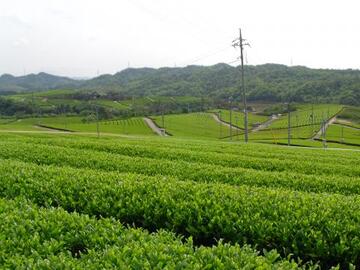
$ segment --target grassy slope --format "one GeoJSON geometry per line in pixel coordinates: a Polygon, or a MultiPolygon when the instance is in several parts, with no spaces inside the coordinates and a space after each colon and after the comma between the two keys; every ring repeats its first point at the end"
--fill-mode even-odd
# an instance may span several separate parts
{"type": "MultiPolygon", "coordinates": [[[[318,140],[298,139],[292,139],[291,141],[291,145],[294,146],[298,146],[316,148],[324,148],[324,146],[323,142],[318,140]]],[[[329,142],[327,140],[326,144],[326,148],[347,149],[349,149],[360,150],[360,145],[358,146],[342,144],[341,143],[329,142]]],[[[287,145],[288,142],[287,139],[280,139],[275,141],[261,140],[260,140],[256,142],[269,144],[287,145]]]]}
{"type": "MultiPolygon", "coordinates": [[[[75,90],[66,90],[60,89],[58,90],[52,90],[41,92],[28,93],[24,93],[16,94],[8,96],[12,100],[31,103],[33,102],[35,107],[45,108],[57,105],[64,104],[70,105],[72,106],[87,103],[90,101],[82,100],[77,100],[69,97],[69,96],[77,91],[75,90]]],[[[188,105],[190,110],[191,110],[192,103],[201,101],[201,98],[188,96],[183,96],[179,97],[161,97],[143,98],[139,98],[115,101],[112,100],[102,99],[97,100],[97,103],[102,106],[119,110],[126,110],[134,106],[149,106],[154,104],[152,103],[162,104],[160,103],[186,104],[188,105]]]]}
{"type": "MultiPolygon", "coordinates": [[[[123,134],[146,135],[151,135],[154,133],[148,127],[145,123],[142,118],[130,118],[132,119],[124,120],[100,121],[99,126],[100,132],[108,133],[123,134]]],[[[84,123],[82,122],[82,118],[78,117],[58,117],[56,121],[51,118],[46,118],[42,119],[41,124],[52,127],[59,128],[68,129],[73,131],[88,132],[97,132],[97,127],[96,122],[84,123]]]]}
{"type": "Polygon", "coordinates": [[[358,128],[360,128],[360,108],[358,107],[345,107],[343,111],[339,114],[338,118],[338,122],[342,124],[358,128]]]}
{"type": "MultiPolygon", "coordinates": [[[[0,122],[0,130],[16,130],[35,131],[44,130],[41,128],[35,126],[37,125],[42,125],[55,128],[83,132],[97,132],[96,122],[86,123],[82,122],[83,117],[48,117],[44,118],[33,118],[21,119],[11,122],[5,122],[5,119],[3,120],[5,123],[0,122]]],[[[99,125],[100,132],[105,133],[125,134],[142,135],[153,135],[153,133],[143,120],[142,118],[132,118],[127,120],[123,120],[101,121],[99,125]]]]}
{"type": "MultiPolygon", "coordinates": [[[[288,130],[286,129],[273,129],[269,129],[250,133],[249,135],[249,139],[252,140],[274,140],[274,141],[282,139],[286,139],[288,136],[288,130]]],[[[310,138],[315,134],[314,130],[312,126],[304,126],[306,127],[291,128],[291,137],[295,139],[296,138],[310,138]]]]}
{"type": "MultiPolygon", "coordinates": [[[[165,115],[165,126],[168,132],[176,137],[211,139],[229,139],[229,128],[216,122],[210,113],[191,113],[189,114],[165,115]]],[[[22,130],[37,131],[42,130],[38,127],[33,126],[39,124],[62,129],[67,129],[75,131],[90,132],[96,132],[96,123],[83,123],[81,117],[54,117],[52,118],[33,118],[16,120],[12,119],[0,119],[0,130],[22,130]]],[[[146,135],[152,135],[152,132],[140,118],[134,118],[130,120],[123,120],[105,121],[100,123],[100,132],[123,134],[146,135]]],[[[287,125],[287,116],[285,115],[276,121],[266,130],[248,133],[250,141],[262,141],[270,143],[282,143],[287,142],[287,128],[279,128],[287,125]]],[[[319,125],[299,127],[292,127],[291,132],[292,140],[311,138],[319,129],[319,125]]],[[[292,113],[292,121],[293,125],[305,123],[311,113],[311,105],[299,105],[299,111],[292,113]]],[[[327,115],[329,110],[329,116],[335,113],[342,107],[339,105],[329,105],[321,104],[314,106],[314,119],[319,118],[319,115],[327,115]]],[[[345,142],[352,143],[358,143],[359,134],[356,130],[348,129],[344,129],[345,142]]],[[[339,127],[331,127],[328,132],[328,139],[341,142],[341,131],[339,127]]],[[[251,114],[249,114],[249,123],[262,122],[268,117],[251,114]]],[[[238,116],[238,125],[242,127],[243,114],[240,112],[234,112],[234,122],[236,121],[235,116],[238,116]]],[[[244,140],[244,135],[233,129],[234,140],[244,140]]],[[[225,121],[229,119],[229,111],[222,109],[222,116],[225,121]]],[[[163,125],[160,115],[153,118],[159,126],[163,125]]],[[[297,144],[308,146],[312,146],[313,142],[311,143],[299,140],[297,144]]],[[[353,108],[343,110],[347,116],[355,111],[353,108]]],[[[125,104],[119,103],[115,105],[121,107],[125,104]]],[[[107,103],[115,103],[111,101],[99,101],[107,103]]],[[[323,145],[315,143],[315,147],[323,145]]],[[[358,116],[354,114],[354,119],[358,116]]],[[[353,127],[355,122],[351,122],[353,127]]]]}
{"type": "MultiPolygon", "coordinates": [[[[318,104],[314,106],[314,119],[315,129],[319,129],[318,128],[323,119],[328,119],[337,113],[342,109],[342,105],[332,104],[318,104]]],[[[312,111],[312,105],[307,104],[305,105],[299,105],[296,111],[292,112],[290,121],[292,126],[311,125],[312,123],[311,117],[312,111]]],[[[288,117],[286,113],[285,115],[281,116],[279,120],[275,121],[271,126],[273,128],[287,128],[288,124],[288,117]]]]}
{"type": "MultiPolygon", "coordinates": [[[[241,128],[244,128],[244,112],[234,111],[232,113],[232,123],[237,126],[241,128]]],[[[248,122],[251,128],[254,124],[258,123],[261,123],[266,121],[270,118],[269,117],[250,113],[248,115],[248,122]]],[[[211,112],[218,114],[220,113],[221,118],[223,121],[230,122],[230,111],[228,110],[221,109],[219,110],[211,110],[211,112]]]]}
{"type": "MultiPolygon", "coordinates": [[[[187,114],[165,115],[165,129],[171,134],[178,137],[208,138],[215,139],[221,137],[225,137],[229,136],[230,130],[228,126],[221,125],[214,120],[213,116],[209,113],[191,113],[187,114]]],[[[162,126],[162,116],[155,116],[153,118],[158,126],[162,126]]],[[[234,129],[234,133],[236,132],[234,129]]]]}
{"type": "MultiPolygon", "coordinates": [[[[306,104],[298,105],[297,111],[291,113],[291,117],[290,121],[291,125],[291,135],[293,139],[308,139],[314,136],[320,128],[321,119],[327,119],[331,117],[340,111],[342,107],[341,105],[331,104],[322,104],[314,105],[314,110],[312,110],[312,105],[306,104]],[[314,122],[312,122],[311,117],[313,111],[314,113],[314,122]]],[[[282,139],[287,139],[288,133],[287,127],[288,125],[288,115],[286,114],[281,116],[278,120],[274,121],[266,130],[264,130],[250,134],[249,138],[253,140],[271,140],[275,143],[282,139]]]]}
{"type": "Polygon", "coordinates": [[[336,125],[330,125],[326,132],[326,136],[327,140],[329,140],[341,142],[354,144],[358,144],[360,147],[360,129],[356,129],[344,126],[336,125]]]}

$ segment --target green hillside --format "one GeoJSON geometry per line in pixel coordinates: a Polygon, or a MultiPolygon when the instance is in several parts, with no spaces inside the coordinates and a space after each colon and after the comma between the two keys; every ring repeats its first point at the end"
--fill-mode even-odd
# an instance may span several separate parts
{"type": "MultiPolygon", "coordinates": [[[[51,131],[51,129],[62,131],[93,133],[97,133],[97,124],[95,120],[87,122],[81,117],[44,117],[40,118],[31,118],[19,119],[11,121],[6,121],[4,120],[0,122],[0,130],[15,131],[51,131]]],[[[143,119],[138,117],[139,118],[121,119],[115,119],[103,121],[99,121],[99,129],[100,133],[104,133],[132,135],[154,135],[153,131],[147,126],[143,119]]]]}
{"type": "MultiPolygon", "coordinates": [[[[173,136],[178,137],[196,138],[211,139],[217,139],[227,137],[230,135],[230,128],[225,125],[217,123],[211,113],[188,113],[190,114],[165,115],[164,120],[164,126],[163,126],[162,117],[160,116],[156,116],[152,117],[155,121],[158,126],[165,127],[166,131],[173,136]]],[[[233,129],[233,133],[236,134],[236,129],[233,129]]]]}
{"type": "MultiPolygon", "coordinates": [[[[261,123],[265,122],[270,119],[269,118],[269,117],[261,115],[254,114],[250,112],[248,114],[248,124],[250,129],[261,123]]],[[[242,112],[236,111],[232,111],[232,124],[243,129],[244,129],[244,113],[242,112]]],[[[228,123],[230,123],[230,110],[218,109],[220,110],[211,110],[211,112],[216,114],[222,120],[228,123]]]]}
{"type": "MultiPolygon", "coordinates": [[[[185,96],[208,97],[224,100],[232,96],[236,101],[241,101],[241,93],[239,89],[239,67],[235,67],[225,64],[218,64],[211,66],[189,66],[182,68],[162,68],[158,69],[148,68],[129,68],[112,75],[103,75],[89,80],[77,81],[61,77],[52,76],[44,73],[19,77],[4,75],[0,77],[0,91],[27,91],[57,89],[57,88],[80,89],[87,91],[113,92],[128,99],[132,97],[167,96],[185,96]]],[[[245,73],[248,101],[286,102],[290,101],[316,103],[322,102],[331,103],[338,103],[354,105],[360,105],[360,70],[340,70],[312,69],[300,66],[291,67],[274,64],[266,64],[257,66],[245,65],[245,73]]]]}
{"type": "MultiPolygon", "coordinates": [[[[341,105],[331,104],[303,104],[296,106],[296,110],[290,113],[291,118],[290,119],[291,126],[296,126],[294,127],[313,125],[315,130],[319,128],[322,122],[327,120],[341,111],[342,107],[341,105]]],[[[272,128],[287,128],[288,124],[288,114],[283,115],[281,117],[270,126],[272,128]]]]}

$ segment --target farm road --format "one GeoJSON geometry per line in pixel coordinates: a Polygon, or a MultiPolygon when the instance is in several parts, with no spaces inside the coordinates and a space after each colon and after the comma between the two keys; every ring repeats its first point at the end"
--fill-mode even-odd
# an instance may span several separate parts
{"type": "MultiPolygon", "coordinates": [[[[330,125],[336,122],[336,120],[337,116],[335,114],[335,116],[331,118],[325,123],[325,128],[324,126],[325,131],[326,133],[326,131],[330,125]]],[[[318,132],[317,132],[313,138],[314,139],[319,139],[321,136],[323,131],[321,127],[318,132]]]]}
{"type": "Polygon", "coordinates": [[[147,117],[144,117],[143,119],[149,127],[150,128],[157,134],[160,136],[169,136],[166,133],[162,132],[162,130],[155,124],[153,120],[147,117]]]}
{"type": "MultiPolygon", "coordinates": [[[[230,125],[229,123],[224,121],[220,119],[216,113],[214,113],[212,114],[215,121],[224,125],[225,126],[229,127],[230,129],[230,125]]],[[[232,128],[236,130],[243,131],[243,129],[237,127],[233,125],[232,124],[232,128]]]]}

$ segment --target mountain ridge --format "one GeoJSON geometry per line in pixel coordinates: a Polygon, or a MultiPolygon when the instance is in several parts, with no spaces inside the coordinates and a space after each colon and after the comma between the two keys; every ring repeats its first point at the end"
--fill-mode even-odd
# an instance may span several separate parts
{"type": "MultiPolygon", "coordinates": [[[[76,80],[65,77],[48,74],[44,72],[16,77],[9,74],[0,75],[0,91],[37,91],[61,88],[97,91],[114,91],[130,96],[142,96],[157,95],[180,96],[184,95],[199,96],[208,96],[223,99],[231,96],[235,99],[241,99],[239,88],[240,83],[239,68],[222,63],[209,66],[192,65],[185,67],[139,68],[130,68],[111,74],[105,74],[86,80],[76,80]]],[[[245,66],[246,89],[250,100],[289,101],[302,101],[341,102],[356,105],[360,103],[360,70],[348,69],[344,70],[330,69],[313,69],[302,66],[289,66],[269,63],[255,66],[249,65],[245,66]]]]}

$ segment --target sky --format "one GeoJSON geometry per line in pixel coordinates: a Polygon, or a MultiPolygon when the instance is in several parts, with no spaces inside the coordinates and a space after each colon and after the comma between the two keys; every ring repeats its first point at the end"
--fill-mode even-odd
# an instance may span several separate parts
{"type": "Polygon", "coordinates": [[[240,51],[231,46],[233,40],[238,37],[240,26],[244,37],[252,46],[245,48],[245,64],[255,65],[267,63],[276,63],[288,65],[304,65],[312,68],[353,69],[360,69],[360,4],[358,0],[344,0],[340,1],[326,0],[247,0],[155,0],[151,1],[139,0],[0,0],[0,74],[7,73],[19,76],[25,74],[43,72],[73,77],[91,77],[106,73],[115,73],[128,67],[180,67],[190,65],[212,65],[220,62],[229,63],[237,60],[240,51]]]}

